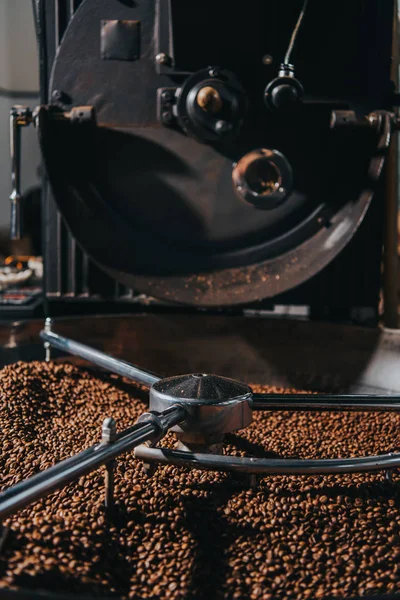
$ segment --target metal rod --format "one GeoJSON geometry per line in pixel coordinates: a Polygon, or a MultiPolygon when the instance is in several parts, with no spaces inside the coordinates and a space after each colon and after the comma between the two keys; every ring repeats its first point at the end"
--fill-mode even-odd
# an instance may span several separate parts
{"type": "Polygon", "coordinates": [[[157,463],[188,467],[204,470],[219,470],[231,472],[239,472],[261,474],[290,474],[307,475],[374,471],[390,469],[400,467],[400,453],[394,453],[376,456],[341,459],[276,459],[248,458],[211,454],[186,452],[161,448],[153,448],[142,445],[135,448],[135,457],[140,459],[147,463],[157,463]]]}
{"type": "Polygon", "coordinates": [[[20,179],[21,167],[21,138],[20,125],[18,119],[18,109],[12,109],[10,115],[10,143],[11,165],[11,172],[12,192],[10,196],[11,205],[10,222],[10,240],[20,240],[22,233],[21,210],[21,183],[20,179]]]}
{"type": "Polygon", "coordinates": [[[134,365],[123,360],[117,359],[91,347],[65,337],[60,336],[54,332],[43,330],[40,334],[41,339],[59,350],[64,351],[72,355],[77,356],[86,360],[111,372],[118,374],[131,380],[149,387],[160,379],[159,376],[149,371],[141,369],[134,365]]]}
{"type": "MultiPolygon", "coordinates": [[[[119,455],[127,452],[140,444],[160,438],[160,428],[153,422],[139,423],[117,435],[115,441],[109,444],[100,443],[85,450],[80,453],[57,464],[19,483],[0,494],[0,521],[6,518],[17,511],[61,488],[109,462],[119,455]]],[[[157,415],[158,419],[162,422],[164,433],[171,427],[179,423],[185,418],[186,412],[182,407],[177,406],[157,415]]]]}
{"type": "Polygon", "coordinates": [[[278,410],[297,411],[357,411],[361,412],[400,411],[400,396],[378,395],[358,395],[298,394],[264,394],[253,394],[251,404],[253,410],[267,410],[274,411],[278,410]]]}

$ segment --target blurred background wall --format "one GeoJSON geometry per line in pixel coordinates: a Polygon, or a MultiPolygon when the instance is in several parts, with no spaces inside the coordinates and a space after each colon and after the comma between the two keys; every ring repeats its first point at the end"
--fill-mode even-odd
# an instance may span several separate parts
{"type": "MultiPolygon", "coordinates": [[[[0,0],[0,235],[8,234],[9,218],[9,197],[11,189],[10,176],[9,133],[9,109],[14,104],[20,104],[35,107],[39,99],[38,57],[32,10],[32,0],[0,0]]],[[[35,130],[32,126],[22,130],[23,141],[22,146],[22,190],[25,191],[38,184],[38,169],[40,160],[35,130]]]]}

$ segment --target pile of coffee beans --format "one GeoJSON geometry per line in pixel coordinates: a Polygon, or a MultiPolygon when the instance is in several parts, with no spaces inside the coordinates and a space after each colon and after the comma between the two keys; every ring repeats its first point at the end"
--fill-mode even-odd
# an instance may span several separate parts
{"type": "MultiPolygon", "coordinates": [[[[276,599],[339,598],[400,592],[400,480],[396,473],[390,483],[383,473],[322,476],[267,476],[251,488],[247,477],[167,466],[158,468],[152,477],[147,476],[132,452],[116,460],[116,507],[110,514],[103,507],[104,467],[18,513],[5,523],[11,529],[0,554],[0,584],[1,588],[39,590],[103,597],[182,599],[276,599]]],[[[123,379],[64,364],[34,362],[13,364],[0,371],[0,482],[1,490],[99,441],[104,417],[113,416],[121,430],[131,425],[146,408],[146,392],[123,379]]],[[[255,412],[253,424],[242,432],[228,436],[225,452],[237,455],[276,457],[346,457],[380,453],[397,448],[400,419],[396,414],[358,413],[283,413],[255,412]]],[[[283,391],[254,386],[255,391],[283,391]]],[[[174,440],[171,435],[162,443],[171,446],[174,440]]]]}

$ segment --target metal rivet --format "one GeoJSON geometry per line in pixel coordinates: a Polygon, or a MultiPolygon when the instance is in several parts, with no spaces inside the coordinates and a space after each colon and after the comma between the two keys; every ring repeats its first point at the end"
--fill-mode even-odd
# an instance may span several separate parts
{"type": "Polygon", "coordinates": [[[170,57],[165,53],[158,53],[160,54],[157,54],[155,61],[156,59],[157,64],[162,65],[166,65],[170,64],[170,57]]]}
{"type": "Polygon", "coordinates": [[[59,90],[54,90],[52,93],[52,100],[56,102],[61,101],[63,97],[63,92],[59,90]]]}
{"type": "Polygon", "coordinates": [[[271,65],[273,62],[273,57],[271,55],[267,54],[263,56],[262,61],[263,64],[269,66],[267,65],[271,65]]]}

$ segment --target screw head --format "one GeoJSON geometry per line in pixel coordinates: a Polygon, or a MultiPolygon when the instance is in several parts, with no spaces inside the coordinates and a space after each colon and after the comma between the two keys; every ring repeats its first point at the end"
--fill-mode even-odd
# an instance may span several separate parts
{"type": "Polygon", "coordinates": [[[228,122],[223,120],[218,120],[215,125],[215,129],[216,133],[220,134],[224,134],[228,133],[233,130],[232,129],[232,124],[228,122]]]}
{"type": "Polygon", "coordinates": [[[269,54],[265,54],[262,59],[262,63],[267,66],[271,65],[273,62],[273,57],[269,54]]]}
{"type": "Polygon", "coordinates": [[[170,57],[165,53],[160,53],[156,55],[156,59],[157,64],[162,65],[166,65],[170,64],[170,57]]]}
{"type": "Polygon", "coordinates": [[[163,90],[161,94],[161,98],[165,101],[171,101],[173,97],[174,94],[173,93],[171,90],[163,90]]]}
{"type": "Polygon", "coordinates": [[[63,96],[63,92],[59,90],[54,90],[52,93],[52,100],[56,102],[58,102],[62,100],[63,96]]]}
{"type": "Polygon", "coordinates": [[[173,120],[173,116],[171,112],[166,110],[162,112],[161,117],[162,122],[166,125],[170,125],[171,124],[173,120]]]}

